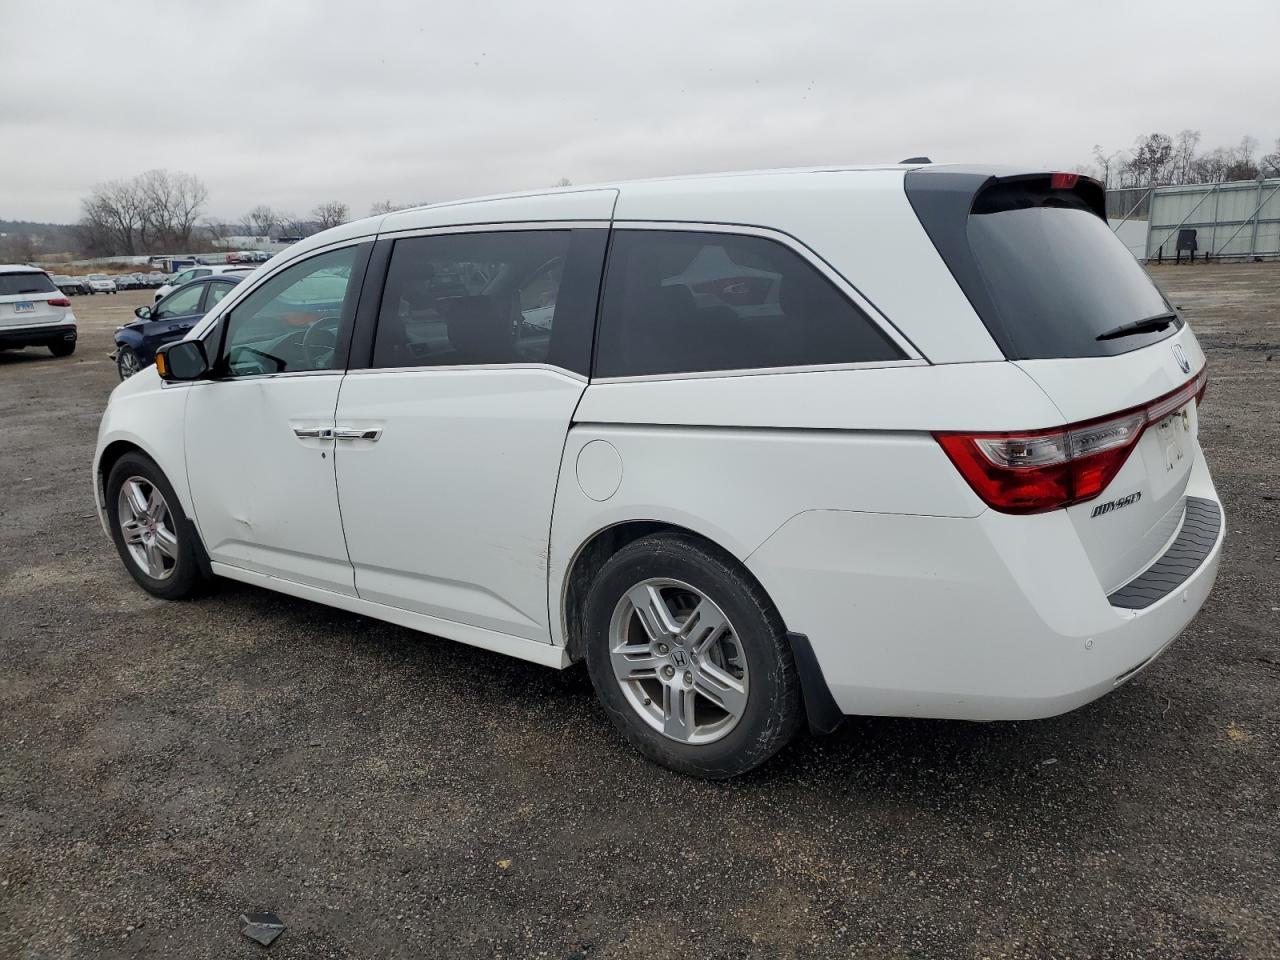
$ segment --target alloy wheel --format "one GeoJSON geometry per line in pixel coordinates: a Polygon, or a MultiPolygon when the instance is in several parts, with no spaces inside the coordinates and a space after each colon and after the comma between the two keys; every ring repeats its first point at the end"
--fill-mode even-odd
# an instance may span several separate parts
{"type": "Polygon", "coordinates": [[[609,628],[609,654],[614,674],[628,704],[651,727],[670,739],[689,744],[709,744],[727,735],[739,722],[746,708],[749,685],[747,663],[730,620],[709,597],[685,582],[655,577],[636,584],[617,602],[609,628]]]}
{"type": "Polygon", "coordinates": [[[159,489],[149,480],[140,476],[130,476],[121,486],[117,501],[118,521],[128,553],[138,568],[155,580],[164,580],[170,577],[176,568],[179,554],[178,542],[169,508],[159,489]]]}

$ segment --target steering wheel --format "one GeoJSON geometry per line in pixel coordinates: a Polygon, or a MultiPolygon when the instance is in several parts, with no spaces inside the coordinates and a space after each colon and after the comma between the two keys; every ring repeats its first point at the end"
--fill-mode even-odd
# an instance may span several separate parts
{"type": "Polygon", "coordinates": [[[337,345],[337,336],[340,319],[338,316],[320,317],[308,326],[304,332],[300,341],[307,363],[307,368],[311,370],[329,369],[332,365],[337,345]]]}

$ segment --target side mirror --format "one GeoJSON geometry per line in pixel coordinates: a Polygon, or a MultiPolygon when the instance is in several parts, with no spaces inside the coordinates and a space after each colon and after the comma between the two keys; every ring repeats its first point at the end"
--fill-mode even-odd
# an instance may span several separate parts
{"type": "Polygon", "coordinates": [[[163,346],[157,351],[155,364],[157,371],[162,379],[171,382],[197,380],[209,375],[209,365],[203,342],[196,340],[183,340],[163,346]]]}
{"type": "Polygon", "coordinates": [[[134,314],[139,320],[150,320],[152,315],[151,308],[147,306],[140,306],[135,309],[134,314]]]}

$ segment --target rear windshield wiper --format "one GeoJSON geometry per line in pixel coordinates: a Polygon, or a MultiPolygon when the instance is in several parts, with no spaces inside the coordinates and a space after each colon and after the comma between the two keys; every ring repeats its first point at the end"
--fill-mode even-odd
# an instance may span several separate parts
{"type": "Polygon", "coordinates": [[[1177,315],[1171,312],[1156,315],[1136,321],[1117,326],[1098,335],[1095,339],[1099,341],[1111,340],[1144,333],[1155,332],[1166,328],[1177,321],[1177,315]]]}

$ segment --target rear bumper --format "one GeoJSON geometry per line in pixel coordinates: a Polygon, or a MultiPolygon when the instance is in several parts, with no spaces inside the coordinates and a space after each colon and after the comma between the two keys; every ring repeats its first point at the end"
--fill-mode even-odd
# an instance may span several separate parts
{"type": "Polygon", "coordinates": [[[13,348],[28,346],[43,346],[56,342],[74,342],[77,337],[77,327],[75,322],[67,323],[36,325],[28,327],[0,327],[0,347],[13,348]]]}
{"type": "MultiPolygon", "coordinates": [[[[1116,606],[1106,595],[1065,512],[1018,518],[989,511],[971,519],[811,510],[790,520],[746,561],[777,604],[789,629],[806,635],[834,701],[843,713],[985,720],[1042,718],[1069,711],[1100,697],[1143,670],[1185,629],[1207,598],[1216,578],[1226,526],[1223,522],[1195,568],[1172,589],[1140,610],[1116,606]]],[[[1186,495],[1222,509],[1202,457],[1198,457],[1186,495]]]]}

